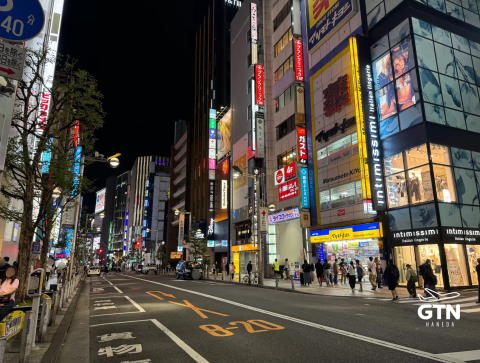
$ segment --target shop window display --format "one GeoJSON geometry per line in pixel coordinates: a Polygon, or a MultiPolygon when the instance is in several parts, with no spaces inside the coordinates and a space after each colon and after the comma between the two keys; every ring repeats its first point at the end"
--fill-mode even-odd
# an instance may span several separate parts
{"type": "MultiPolygon", "coordinates": [[[[439,249],[438,245],[417,245],[416,248],[416,260],[418,265],[425,263],[427,259],[430,259],[433,271],[437,278],[438,282],[436,286],[438,288],[444,288],[444,283],[442,273],[442,268],[440,260],[439,249]]],[[[423,279],[420,276],[420,282],[424,285],[423,279]]]]}
{"type": "Polygon", "coordinates": [[[477,285],[479,284],[477,272],[476,274],[476,267],[478,263],[477,259],[480,258],[480,245],[467,245],[466,248],[467,254],[467,258],[469,263],[469,267],[471,279],[472,281],[472,285],[477,285]]]}
{"type": "Polygon", "coordinates": [[[411,204],[416,204],[431,201],[434,199],[433,192],[433,188],[431,179],[430,174],[430,165],[426,165],[415,169],[408,170],[407,175],[408,189],[410,201],[411,204]]]}
{"type": "Polygon", "coordinates": [[[456,202],[455,184],[454,179],[453,172],[451,167],[442,166],[438,165],[433,165],[435,189],[436,191],[438,201],[446,202],[447,203],[456,202]]]}
{"type": "Polygon", "coordinates": [[[332,262],[335,258],[340,259],[344,257],[348,264],[351,261],[360,260],[361,265],[367,269],[367,265],[369,261],[369,257],[380,257],[379,250],[378,240],[374,239],[361,239],[357,240],[328,242],[324,242],[324,250],[326,258],[332,262]]]}
{"type": "Polygon", "coordinates": [[[410,210],[412,221],[412,228],[415,229],[434,227],[438,226],[437,217],[435,207],[433,203],[431,204],[425,204],[410,208],[410,210]]]}
{"type": "Polygon", "coordinates": [[[447,268],[451,287],[468,286],[469,284],[467,272],[467,265],[465,260],[465,256],[464,252],[463,245],[459,244],[445,244],[445,249],[447,264],[447,268]]]}
{"type": "Polygon", "coordinates": [[[400,246],[394,248],[395,263],[399,271],[399,279],[398,283],[402,286],[406,286],[408,281],[407,282],[406,277],[407,271],[406,264],[410,264],[415,271],[417,271],[417,276],[418,274],[417,267],[416,263],[414,250],[414,246],[400,246]]]}
{"type": "Polygon", "coordinates": [[[476,27],[480,27],[480,25],[478,1],[472,0],[462,0],[464,1],[455,0],[451,2],[447,0],[415,0],[445,14],[469,24],[476,27]]]}

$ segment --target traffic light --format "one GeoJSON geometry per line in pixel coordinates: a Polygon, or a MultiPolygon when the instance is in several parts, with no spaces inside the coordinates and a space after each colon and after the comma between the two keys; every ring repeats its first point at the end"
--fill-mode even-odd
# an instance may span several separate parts
{"type": "Polygon", "coordinates": [[[140,248],[140,241],[137,241],[136,246],[136,248],[140,248]]]}

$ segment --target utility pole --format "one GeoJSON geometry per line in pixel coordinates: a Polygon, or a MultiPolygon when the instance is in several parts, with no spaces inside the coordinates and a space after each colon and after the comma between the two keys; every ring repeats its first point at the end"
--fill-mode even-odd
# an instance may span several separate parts
{"type": "Polygon", "coordinates": [[[256,209],[257,221],[256,226],[257,238],[258,258],[259,264],[258,271],[258,281],[259,285],[263,285],[263,267],[262,244],[260,224],[260,177],[258,174],[255,178],[256,188],[256,209]]]}

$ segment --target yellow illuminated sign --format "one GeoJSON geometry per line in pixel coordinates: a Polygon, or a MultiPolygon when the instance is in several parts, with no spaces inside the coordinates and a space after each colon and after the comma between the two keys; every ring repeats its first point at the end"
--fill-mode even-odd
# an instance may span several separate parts
{"type": "MultiPolygon", "coordinates": [[[[310,243],[320,243],[332,241],[338,241],[359,239],[372,238],[382,238],[382,223],[372,223],[372,224],[353,226],[342,228],[329,229],[317,231],[312,231],[310,234],[310,243]]],[[[351,248],[358,247],[358,242],[353,242],[348,244],[351,248]]]]}
{"type": "Polygon", "coordinates": [[[239,266],[240,268],[239,255],[241,255],[237,252],[238,253],[233,253],[233,261],[235,268],[235,273],[237,273],[237,275],[240,271],[239,266]]]}
{"type": "Polygon", "coordinates": [[[310,28],[313,28],[318,22],[322,20],[323,16],[338,2],[335,0],[324,0],[320,1],[310,0],[307,3],[309,16],[309,20],[310,28]]]}
{"type": "Polygon", "coordinates": [[[20,311],[14,311],[5,317],[0,323],[0,338],[4,338],[9,339],[15,335],[20,332],[23,327],[24,321],[24,313],[20,311]]]}
{"type": "Polygon", "coordinates": [[[357,130],[358,141],[360,162],[363,198],[369,200],[372,198],[368,163],[364,116],[362,104],[362,95],[360,81],[360,74],[358,57],[357,52],[357,44],[356,39],[353,37],[349,39],[350,47],[351,62],[354,93],[356,114],[357,130]]]}
{"type": "Polygon", "coordinates": [[[242,245],[232,246],[231,249],[233,251],[242,251],[255,250],[259,249],[254,245],[252,244],[244,244],[246,245],[242,245]]]}

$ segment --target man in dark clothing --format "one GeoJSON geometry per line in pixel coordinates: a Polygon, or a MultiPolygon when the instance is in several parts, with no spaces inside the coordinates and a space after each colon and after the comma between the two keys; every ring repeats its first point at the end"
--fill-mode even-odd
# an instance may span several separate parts
{"type": "Polygon", "coordinates": [[[396,291],[396,287],[398,283],[399,276],[399,272],[398,268],[394,265],[393,259],[389,259],[388,261],[388,265],[385,270],[384,275],[387,282],[388,288],[391,291],[392,295],[392,301],[395,301],[400,300],[396,291]]]}
{"type": "Polygon", "coordinates": [[[315,269],[318,281],[320,286],[322,286],[322,278],[324,271],[324,269],[323,264],[322,264],[320,259],[318,259],[318,260],[314,267],[315,267],[315,269]]]}
{"type": "Polygon", "coordinates": [[[251,273],[253,268],[252,265],[251,261],[249,261],[249,263],[247,265],[247,271],[249,278],[249,283],[251,283],[251,273]]]}
{"type": "MultiPolygon", "coordinates": [[[[477,261],[478,263],[476,267],[477,277],[477,281],[480,281],[480,258],[478,258],[477,261]]],[[[480,285],[479,283],[478,294],[478,301],[477,299],[476,303],[480,304],[480,285]]]]}
{"type": "Polygon", "coordinates": [[[6,271],[11,265],[8,263],[9,259],[10,258],[6,257],[4,258],[0,258],[0,281],[3,281],[5,277],[6,271]]]}

